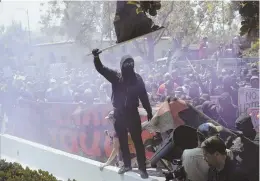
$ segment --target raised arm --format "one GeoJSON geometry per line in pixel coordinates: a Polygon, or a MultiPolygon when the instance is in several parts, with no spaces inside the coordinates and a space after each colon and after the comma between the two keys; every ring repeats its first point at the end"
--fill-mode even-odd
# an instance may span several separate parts
{"type": "Polygon", "coordinates": [[[94,64],[97,71],[103,76],[111,83],[113,83],[119,80],[118,72],[114,71],[115,70],[110,69],[102,64],[101,59],[100,61],[99,55],[101,52],[97,49],[96,49],[92,51],[92,53],[94,56],[94,64]]]}

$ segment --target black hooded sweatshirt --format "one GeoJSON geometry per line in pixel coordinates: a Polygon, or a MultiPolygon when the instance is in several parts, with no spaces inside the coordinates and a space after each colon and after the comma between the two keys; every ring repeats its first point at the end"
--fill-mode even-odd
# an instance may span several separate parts
{"type": "Polygon", "coordinates": [[[112,85],[112,93],[111,98],[113,107],[117,109],[128,110],[135,109],[140,106],[139,105],[139,98],[144,108],[148,114],[152,114],[152,110],[150,104],[143,80],[139,74],[135,73],[133,67],[129,67],[129,66],[125,68],[124,63],[128,62],[132,62],[134,65],[134,61],[132,57],[127,55],[128,56],[123,56],[120,63],[121,69],[121,73],[115,71],[103,65],[100,60],[98,56],[94,58],[94,63],[96,70],[108,80],[112,85]]]}

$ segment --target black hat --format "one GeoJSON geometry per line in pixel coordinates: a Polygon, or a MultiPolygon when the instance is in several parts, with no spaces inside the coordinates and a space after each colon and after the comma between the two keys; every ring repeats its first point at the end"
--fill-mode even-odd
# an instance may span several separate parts
{"type": "Polygon", "coordinates": [[[251,117],[247,115],[242,115],[238,117],[235,123],[237,129],[241,131],[242,130],[248,129],[252,129],[254,128],[252,122],[251,117]]]}

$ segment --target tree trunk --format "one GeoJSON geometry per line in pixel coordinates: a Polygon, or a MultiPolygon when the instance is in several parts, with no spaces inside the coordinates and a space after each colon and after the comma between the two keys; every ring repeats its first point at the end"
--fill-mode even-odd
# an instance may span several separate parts
{"type": "MultiPolygon", "coordinates": [[[[112,32],[111,23],[109,23],[109,33],[110,45],[111,47],[113,43],[112,42],[112,32]]],[[[111,16],[110,18],[111,13],[110,2],[107,2],[108,10],[108,14],[109,22],[111,22],[111,16]]]]}
{"type": "Polygon", "coordinates": [[[149,63],[150,62],[154,62],[154,49],[155,47],[152,35],[150,35],[147,37],[148,51],[148,55],[147,55],[149,63]]]}

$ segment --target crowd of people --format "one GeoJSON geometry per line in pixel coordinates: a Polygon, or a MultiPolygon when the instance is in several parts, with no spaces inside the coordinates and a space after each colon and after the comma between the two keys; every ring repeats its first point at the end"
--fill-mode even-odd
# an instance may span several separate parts
{"type": "MultiPolygon", "coordinates": [[[[114,140],[118,140],[116,150],[119,146],[122,153],[124,165],[119,170],[119,175],[132,169],[130,161],[131,159],[127,143],[129,138],[123,135],[130,134],[134,142],[139,170],[142,178],[147,178],[148,176],[146,169],[142,147],[137,136],[140,135],[140,118],[135,117],[136,102],[139,97],[142,104],[147,113],[147,117],[148,121],[152,119],[152,112],[146,96],[143,94],[144,84],[149,95],[149,102],[156,104],[167,100],[166,97],[176,97],[181,100],[185,100],[198,109],[211,119],[216,121],[223,127],[235,131],[234,136],[241,138],[240,143],[234,143],[232,136],[227,138],[227,142],[222,141],[228,137],[222,135],[217,127],[208,123],[200,125],[197,131],[198,141],[198,151],[190,150],[190,155],[183,155],[184,167],[185,174],[189,180],[254,180],[258,179],[258,157],[259,152],[258,145],[258,134],[253,125],[250,116],[243,117],[239,117],[238,110],[238,89],[241,87],[247,87],[259,89],[258,69],[256,64],[250,66],[250,70],[244,67],[238,72],[231,70],[222,70],[219,77],[213,67],[207,67],[199,65],[195,67],[189,62],[191,71],[186,74],[178,74],[177,70],[172,71],[171,73],[163,72],[163,80],[155,79],[159,77],[149,75],[146,73],[135,74],[134,69],[134,59],[130,56],[124,56],[120,63],[121,73],[116,72],[101,63],[98,50],[93,50],[94,62],[97,71],[109,81],[112,85],[113,92],[112,97],[112,103],[114,107],[114,111],[113,115],[115,132],[114,140]],[[194,172],[187,173],[189,168],[193,170],[197,166],[198,172],[194,172]],[[210,96],[218,96],[217,101],[213,102],[210,96]],[[237,163],[237,158],[233,158],[233,152],[239,158],[237,163]],[[210,167],[205,167],[200,170],[199,166],[203,166],[203,164],[210,167]],[[241,168],[236,165],[240,161],[241,168]],[[253,152],[248,156],[249,150],[253,152]],[[198,156],[199,163],[195,160],[198,156]],[[245,166],[250,162],[251,166],[245,166]],[[140,76],[146,81],[145,84],[140,76]],[[132,115],[130,120],[127,119],[132,115]],[[231,151],[227,150],[229,147],[231,151]]],[[[111,154],[109,160],[100,168],[102,168],[110,163],[115,154],[111,154]]],[[[154,69],[152,75],[157,75],[156,69],[154,69]]]]}
{"type": "MultiPolygon", "coordinates": [[[[203,64],[194,64],[191,60],[191,65],[187,62],[183,62],[185,66],[180,68],[174,68],[169,71],[169,67],[164,64],[158,64],[154,62],[147,65],[136,65],[135,69],[143,79],[146,91],[151,105],[154,106],[161,102],[164,102],[168,96],[179,98],[188,102],[202,112],[225,127],[231,129],[237,129],[236,122],[238,118],[238,89],[241,87],[248,87],[259,89],[259,72],[257,63],[249,64],[245,64],[239,67],[235,70],[223,67],[218,72],[215,65],[210,66],[203,64]],[[218,96],[217,101],[210,100],[212,96],[218,96]]],[[[2,71],[1,88],[1,97],[2,107],[5,112],[11,114],[11,110],[16,104],[17,98],[21,97],[28,100],[42,102],[82,103],[87,105],[96,104],[110,104],[110,99],[112,92],[112,88],[108,81],[96,71],[94,67],[87,70],[66,68],[64,77],[53,77],[49,71],[46,77],[32,76],[27,75],[25,71],[12,69],[12,76],[6,77],[2,71]]],[[[119,150],[119,142],[117,139],[117,150],[119,150]]],[[[217,142],[222,142],[215,139],[211,138],[217,142]]]]}
{"type": "MultiPolygon", "coordinates": [[[[195,98],[203,98],[208,100],[210,96],[220,95],[225,92],[229,92],[235,106],[237,103],[238,96],[235,92],[240,87],[247,87],[258,88],[258,68],[256,64],[250,67],[241,67],[239,74],[233,70],[223,68],[221,72],[216,72],[215,67],[211,67],[200,65],[193,65],[195,73],[191,67],[189,71],[183,72],[181,68],[172,70],[170,73],[167,66],[163,65],[158,65],[153,63],[148,67],[141,66],[137,68],[137,70],[143,78],[152,103],[163,100],[168,95],[174,95],[195,102],[199,101],[195,98]]],[[[18,93],[25,98],[32,100],[39,100],[53,102],[75,102],[82,101],[90,103],[97,102],[108,102],[111,94],[111,88],[104,78],[99,75],[92,69],[91,71],[85,70],[67,69],[66,71],[67,75],[63,77],[55,77],[55,78],[48,76],[39,79],[35,77],[27,76],[25,72],[13,70],[14,76],[5,79],[2,75],[1,86],[2,93],[6,90],[16,89],[15,92],[18,93]],[[94,93],[94,97],[90,96],[87,96],[94,93]]],[[[195,105],[200,105],[202,104],[195,103],[195,105]]]]}
{"type": "MultiPolygon", "coordinates": [[[[101,52],[97,49],[92,51],[94,59],[92,65],[75,68],[62,66],[53,71],[50,67],[40,67],[41,71],[28,72],[25,66],[5,66],[0,73],[0,91],[1,113],[9,117],[21,98],[36,103],[51,103],[78,104],[86,109],[94,104],[112,104],[114,110],[106,117],[113,124],[114,130],[110,133],[104,130],[107,136],[111,138],[113,149],[106,163],[101,165],[101,170],[106,166],[111,164],[117,154],[120,162],[118,173],[123,174],[131,170],[134,165],[138,167],[141,178],[149,178],[146,168],[149,164],[153,167],[157,167],[157,162],[153,163],[152,159],[147,162],[142,137],[143,126],[141,122],[139,108],[142,107],[147,113],[147,122],[152,122],[155,116],[152,108],[165,103],[170,107],[168,111],[172,121],[182,121],[180,125],[174,125],[162,133],[157,132],[156,136],[162,138],[158,150],[151,148],[163,159],[167,160],[172,165],[173,159],[167,159],[163,153],[159,153],[169,142],[174,145],[169,152],[177,155],[181,152],[181,163],[178,162],[178,169],[165,173],[166,180],[172,180],[176,178],[189,181],[259,181],[259,135],[249,115],[239,115],[239,97],[238,90],[242,87],[259,89],[259,63],[238,62],[230,67],[222,67],[222,58],[236,58],[241,57],[240,44],[238,37],[234,38],[229,46],[221,45],[212,57],[216,60],[211,64],[206,63],[210,55],[208,38],[204,37],[199,47],[198,56],[191,55],[188,47],[182,48],[181,40],[184,34],[172,41],[176,50],[170,50],[166,62],[144,62],[137,64],[131,55],[124,55],[120,62],[107,62],[111,66],[106,66],[103,60],[110,57],[98,57],[101,52]],[[199,126],[189,125],[180,118],[180,111],[192,122],[205,122],[199,126]],[[173,54],[182,49],[181,55],[173,61],[173,54]],[[187,146],[190,140],[196,140],[196,146],[187,146]],[[116,71],[109,67],[118,66],[120,63],[120,71],[116,71]],[[174,103],[173,109],[180,108],[173,111],[170,103],[174,103]],[[185,110],[196,110],[193,112],[185,112],[185,110]],[[200,121],[204,115],[206,120],[200,121]],[[200,63],[193,60],[198,58],[200,63]],[[229,132],[228,136],[224,131],[229,132]]],[[[118,44],[163,28],[155,25],[150,16],[155,16],[161,8],[161,1],[117,1],[114,21],[113,21],[118,44]]]]}
{"type": "MultiPolygon", "coordinates": [[[[258,66],[255,64],[245,67],[239,68],[239,72],[234,70],[224,68],[220,71],[216,72],[216,67],[211,67],[198,64],[187,68],[177,68],[169,71],[167,65],[152,63],[148,66],[140,65],[135,68],[143,79],[149,96],[150,103],[154,105],[165,100],[168,95],[177,97],[191,102],[206,114],[214,119],[219,120],[225,125],[229,127],[234,127],[234,122],[237,118],[238,90],[239,87],[246,87],[259,88],[259,79],[258,66]],[[219,104],[215,105],[210,99],[210,96],[220,96],[219,104]]],[[[1,87],[1,95],[4,105],[9,105],[14,104],[15,100],[20,96],[28,100],[50,102],[59,102],[74,103],[83,102],[88,104],[99,103],[109,103],[112,91],[111,87],[107,81],[95,71],[93,66],[92,70],[66,69],[66,75],[62,77],[52,77],[50,73],[46,77],[29,76],[21,70],[13,70],[13,76],[5,78],[2,71],[2,79],[0,83],[1,87]]]]}

